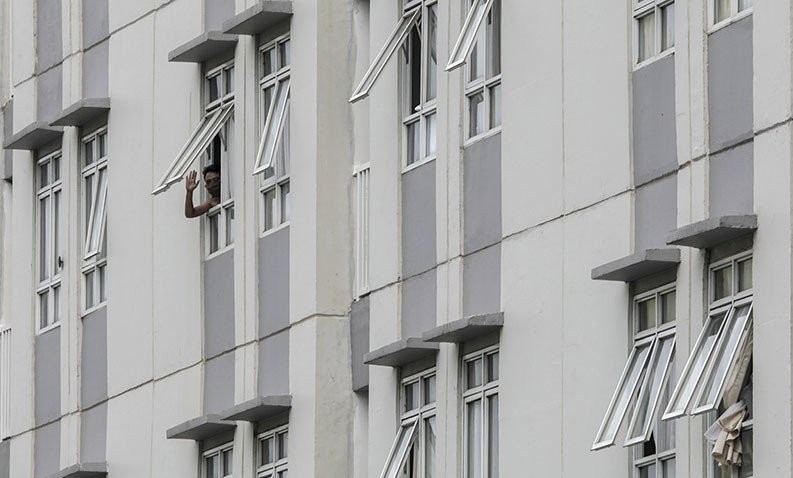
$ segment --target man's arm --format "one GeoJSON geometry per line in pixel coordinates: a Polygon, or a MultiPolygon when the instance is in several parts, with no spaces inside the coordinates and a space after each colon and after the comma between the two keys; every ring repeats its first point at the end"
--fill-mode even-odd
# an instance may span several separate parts
{"type": "Polygon", "coordinates": [[[193,218],[198,217],[204,214],[214,205],[211,200],[203,203],[197,206],[194,206],[193,201],[193,193],[198,184],[196,171],[191,171],[186,175],[185,180],[186,193],[184,213],[186,218],[193,218]]]}

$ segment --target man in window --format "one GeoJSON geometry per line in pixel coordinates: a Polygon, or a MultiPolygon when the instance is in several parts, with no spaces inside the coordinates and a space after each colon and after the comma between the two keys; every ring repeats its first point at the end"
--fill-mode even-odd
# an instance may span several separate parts
{"type": "Polygon", "coordinates": [[[184,213],[186,218],[194,218],[203,215],[213,207],[220,203],[221,184],[220,167],[215,164],[211,164],[203,169],[202,173],[204,180],[205,186],[210,196],[208,200],[199,205],[194,207],[193,202],[193,191],[198,187],[197,175],[196,171],[190,171],[185,178],[186,196],[184,213]]]}

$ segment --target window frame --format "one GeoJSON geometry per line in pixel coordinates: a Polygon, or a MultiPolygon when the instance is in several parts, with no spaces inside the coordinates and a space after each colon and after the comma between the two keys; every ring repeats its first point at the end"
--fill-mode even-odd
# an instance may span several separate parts
{"type": "MultiPolygon", "coordinates": [[[[496,30],[500,36],[501,28],[501,0],[488,0],[487,11],[479,28],[486,28],[483,36],[481,32],[477,33],[465,58],[464,67],[464,120],[463,145],[467,146],[475,142],[499,133],[502,129],[503,119],[496,124],[493,117],[494,106],[493,101],[493,94],[502,87],[502,71],[500,65],[498,73],[494,73],[491,58],[495,55],[494,44],[498,44],[499,66],[501,62],[501,39],[495,42],[494,37],[496,30]],[[471,112],[472,97],[482,94],[483,121],[482,132],[472,133],[473,118],[471,112]],[[484,62],[484,72],[482,77],[471,79],[471,65],[469,59],[474,50],[483,52],[479,61],[484,62]],[[497,20],[498,24],[497,30],[493,25],[497,20]],[[478,43],[484,38],[484,46],[478,43]]],[[[501,110],[500,103],[497,109],[501,110]]],[[[462,0],[466,2],[471,0],[462,0]]]]}
{"type": "Polygon", "coordinates": [[[463,434],[461,441],[462,449],[463,477],[478,476],[482,478],[490,478],[490,471],[488,467],[490,458],[489,453],[490,433],[490,410],[489,399],[495,396],[499,397],[500,369],[496,380],[489,380],[487,362],[489,356],[499,355],[499,367],[500,365],[500,345],[496,344],[464,355],[461,362],[462,404],[462,426],[463,434]],[[471,475],[468,468],[469,460],[469,448],[468,436],[469,422],[467,410],[468,405],[478,400],[482,402],[482,421],[480,450],[481,466],[480,474],[471,475]],[[467,363],[482,359],[482,384],[468,388],[467,363]]]}
{"type": "Polygon", "coordinates": [[[739,11],[739,0],[730,0],[730,14],[720,21],[716,21],[716,2],[719,0],[708,0],[707,12],[708,20],[708,34],[712,33],[718,30],[738,21],[748,16],[753,14],[753,5],[739,11]]]}
{"type": "Polygon", "coordinates": [[[35,294],[35,307],[36,333],[40,334],[58,327],[61,321],[63,296],[61,288],[63,284],[63,257],[59,252],[63,246],[63,222],[60,217],[63,210],[63,200],[59,199],[59,206],[56,214],[54,206],[57,195],[64,195],[64,186],[62,164],[62,150],[59,149],[36,159],[34,179],[35,183],[35,214],[34,225],[36,237],[35,271],[37,276],[35,294]],[[45,229],[45,238],[41,237],[41,200],[48,198],[48,209],[49,217],[45,229]],[[41,249],[45,248],[45,255],[49,257],[49,269],[46,273],[46,277],[42,278],[41,249]],[[42,327],[41,295],[47,295],[47,316],[42,327]],[[48,183],[42,187],[41,166],[47,164],[48,183]],[[52,165],[57,162],[58,177],[54,178],[52,165]]]}
{"type": "Polygon", "coordinates": [[[254,454],[255,463],[254,470],[257,478],[277,478],[281,472],[288,471],[288,456],[289,424],[280,426],[267,430],[256,435],[256,450],[254,454]],[[279,457],[278,437],[285,434],[287,438],[287,451],[284,455],[284,458],[278,458],[274,461],[266,464],[261,464],[262,457],[261,454],[261,442],[269,438],[273,438],[275,457],[279,457]]]}
{"type": "Polygon", "coordinates": [[[202,452],[201,455],[200,478],[216,478],[207,476],[208,472],[206,465],[208,457],[219,456],[221,466],[223,466],[223,454],[228,451],[231,451],[232,455],[232,473],[228,475],[223,474],[220,478],[233,478],[233,456],[234,442],[231,441],[202,452]]]}
{"type": "Polygon", "coordinates": [[[354,239],[355,253],[355,295],[359,298],[369,292],[369,262],[370,240],[370,208],[371,186],[371,170],[370,163],[369,162],[354,169],[353,180],[355,191],[355,235],[354,239]]]}
{"type": "MultiPolygon", "coordinates": [[[[632,19],[633,27],[633,60],[634,70],[637,70],[664,57],[671,55],[675,52],[675,39],[673,35],[672,43],[668,48],[664,48],[662,40],[663,36],[663,9],[671,5],[676,9],[675,0],[634,0],[633,5],[632,19]],[[653,30],[654,46],[652,54],[646,58],[640,60],[640,20],[649,14],[654,14],[653,30]]],[[[675,22],[675,30],[672,34],[676,35],[677,24],[675,22]]]]}
{"type": "Polygon", "coordinates": [[[86,211],[87,191],[86,183],[90,180],[92,185],[91,189],[93,197],[88,219],[81,214],[82,239],[84,244],[81,271],[82,283],[81,302],[83,316],[106,305],[107,301],[107,264],[108,260],[106,252],[106,228],[108,184],[109,179],[108,172],[108,129],[106,125],[82,136],[80,141],[81,175],[81,213],[86,211]],[[96,251],[89,251],[89,243],[96,215],[94,211],[99,200],[101,192],[98,187],[101,183],[101,176],[103,170],[105,175],[105,185],[101,218],[99,244],[96,251]],[[93,280],[92,289],[96,298],[94,302],[89,304],[87,292],[89,280],[93,280]],[[86,166],[86,146],[92,142],[92,162],[86,166]],[[101,143],[104,136],[104,156],[100,155],[102,151],[101,143]]]}

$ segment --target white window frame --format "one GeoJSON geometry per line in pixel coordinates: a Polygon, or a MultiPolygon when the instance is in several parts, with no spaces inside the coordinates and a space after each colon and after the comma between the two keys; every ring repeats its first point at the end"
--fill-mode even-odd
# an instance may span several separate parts
{"type": "Polygon", "coordinates": [[[499,377],[489,380],[487,357],[499,354],[499,346],[495,345],[467,354],[463,357],[461,370],[463,387],[462,400],[462,412],[463,434],[462,441],[463,477],[478,476],[482,478],[491,478],[488,467],[490,460],[489,453],[490,447],[488,446],[492,438],[489,434],[490,426],[489,400],[493,397],[499,397],[499,377]],[[470,447],[468,441],[469,432],[468,405],[480,400],[482,417],[481,428],[481,441],[478,445],[481,459],[481,469],[478,474],[468,469],[470,447]],[[467,377],[467,364],[481,358],[482,368],[482,381],[480,385],[468,388],[467,377]]]}
{"type": "Polygon", "coordinates": [[[255,467],[257,478],[279,478],[280,473],[288,471],[288,452],[289,428],[287,424],[276,428],[271,429],[257,435],[256,440],[256,451],[255,455],[256,463],[255,467]],[[261,463],[262,459],[261,452],[261,442],[267,439],[273,439],[273,444],[274,456],[276,457],[276,461],[265,464],[261,463]],[[278,437],[285,435],[287,440],[287,450],[284,454],[283,458],[279,458],[280,452],[278,441],[278,437]]]}
{"type": "Polygon", "coordinates": [[[355,292],[357,297],[361,297],[369,291],[369,238],[370,216],[370,164],[366,163],[355,170],[353,177],[355,189],[355,292]]]}
{"type": "Polygon", "coordinates": [[[107,257],[104,253],[106,236],[106,206],[108,189],[107,185],[109,180],[107,167],[108,155],[107,127],[105,126],[83,136],[81,140],[80,154],[82,167],[81,174],[82,181],[81,186],[81,213],[86,212],[88,200],[91,204],[87,217],[82,217],[82,224],[84,253],[81,270],[83,280],[82,295],[83,314],[87,314],[105,305],[107,300],[107,257]],[[86,147],[92,147],[92,163],[86,166],[86,147]],[[88,286],[89,280],[96,299],[90,304],[88,298],[88,286]],[[94,249],[90,248],[92,237],[98,234],[98,246],[94,249]],[[86,184],[91,181],[92,198],[85,197],[88,192],[86,184]],[[104,174],[104,188],[100,188],[102,174],[104,174]],[[104,151],[99,143],[104,140],[104,151]],[[99,219],[98,225],[95,219],[99,219]],[[96,212],[98,207],[100,212],[96,212]]]}
{"type": "MultiPolygon", "coordinates": [[[[232,478],[233,474],[233,442],[229,442],[206,451],[201,454],[201,469],[200,478],[232,478]],[[209,458],[216,456],[220,457],[219,463],[222,468],[223,466],[223,454],[230,451],[232,454],[232,473],[218,477],[213,477],[207,476],[208,471],[206,466],[208,457],[209,458]]],[[[220,470],[222,474],[225,470],[220,470]]]]}
{"type": "Polygon", "coordinates": [[[291,35],[285,34],[261,46],[258,51],[259,69],[263,69],[263,59],[267,52],[274,51],[275,65],[274,71],[267,75],[260,71],[259,90],[262,133],[253,174],[257,177],[259,192],[259,232],[261,238],[289,225],[290,205],[289,196],[291,192],[290,173],[291,164],[289,139],[291,66],[290,57],[285,64],[281,56],[281,46],[286,45],[287,50],[291,48],[291,35]],[[272,208],[268,211],[266,198],[269,193],[273,195],[272,208]],[[273,92],[269,106],[266,103],[266,91],[271,88],[273,92]],[[270,223],[268,228],[268,214],[270,214],[270,223]]]}
{"type": "MultiPolygon", "coordinates": [[[[633,58],[634,68],[638,69],[661,58],[665,57],[674,53],[675,49],[675,32],[673,32],[672,40],[672,44],[665,48],[662,41],[663,37],[663,9],[671,5],[676,9],[675,0],[634,0],[633,19],[633,58]],[[648,58],[640,60],[640,19],[650,14],[654,14],[654,24],[653,28],[654,42],[654,49],[652,53],[648,58]]],[[[676,22],[673,28],[677,28],[676,22]]]]}
{"type": "Polygon", "coordinates": [[[39,158],[36,162],[36,174],[34,175],[36,188],[35,220],[36,240],[36,274],[38,278],[36,292],[36,329],[38,334],[59,326],[62,313],[62,279],[63,257],[59,253],[63,248],[64,237],[62,233],[63,222],[60,216],[64,208],[63,198],[61,197],[57,214],[54,207],[56,194],[63,195],[63,187],[62,154],[60,150],[39,158]],[[41,237],[41,199],[48,199],[50,216],[45,228],[45,238],[41,237]],[[48,258],[50,268],[42,279],[41,248],[49,249],[44,251],[48,258]],[[46,186],[41,187],[41,166],[49,164],[47,169],[49,181],[46,186]],[[47,305],[47,317],[42,317],[41,300],[41,295],[46,295],[47,305]],[[58,163],[58,178],[54,179],[52,164],[58,163]]]}
{"type": "Polygon", "coordinates": [[[709,33],[713,32],[738,21],[753,13],[753,5],[739,11],[739,0],[730,0],[730,14],[725,18],[719,21],[716,21],[716,2],[719,0],[708,0],[708,17],[709,33]]]}
{"type": "Polygon", "coordinates": [[[459,35],[450,53],[450,57],[445,70],[450,72],[466,63],[478,38],[478,32],[491,10],[494,0],[464,0],[467,7],[467,13],[459,35]]]}

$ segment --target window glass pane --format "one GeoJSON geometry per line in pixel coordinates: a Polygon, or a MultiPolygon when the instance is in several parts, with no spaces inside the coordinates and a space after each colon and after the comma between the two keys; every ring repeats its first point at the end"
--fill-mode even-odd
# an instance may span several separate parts
{"type": "Polygon", "coordinates": [[[420,109],[421,101],[421,55],[422,51],[421,46],[421,34],[419,25],[415,25],[410,31],[409,35],[404,48],[402,50],[405,63],[404,72],[405,76],[404,80],[405,96],[405,116],[409,116],[416,112],[420,109]]]}
{"type": "Polygon", "coordinates": [[[713,271],[713,291],[714,295],[713,300],[718,300],[732,295],[732,266],[729,266],[713,271]]]}
{"type": "Polygon", "coordinates": [[[473,137],[484,132],[485,128],[484,121],[484,95],[480,92],[477,93],[469,97],[469,137],[473,137]]]}
{"type": "Polygon", "coordinates": [[[273,437],[269,437],[260,441],[260,466],[265,465],[271,463],[275,461],[275,448],[274,450],[275,443],[273,437]]]}
{"type": "Polygon", "coordinates": [[[85,142],[83,146],[84,156],[84,165],[87,166],[94,163],[94,140],[92,140],[85,142]]]}
{"type": "Polygon", "coordinates": [[[426,157],[435,156],[437,149],[436,137],[437,129],[437,115],[433,113],[433,114],[426,116],[426,157]]]}
{"type": "Polygon", "coordinates": [[[264,214],[263,223],[263,230],[266,231],[272,228],[274,224],[274,220],[276,211],[275,206],[275,189],[271,189],[264,192],[263,195],[263,204],[264,214]]]}
{"type": "Polygon", "coordinates": [[[490,76],[498,76],[501,72],[501,0],[494,0],[489,17],[488,26],[490,31],[489,36],[489,58],[490,76]]]}
{"type": "Polygon", "coordinates": [[[286,40],[278,45],[279,57],[279,67],[283,68],[285,66],[289,65],[290,63],[291,47],[290,40],[286,40]]]}
{"type": "Polygon", "coordinates": [[[282,470],[284,471],[279,471],[277,477],[280,478],[288,478],[288,471],[286,470],[282,470]]]}
{"type": "Polygon", "coordinates": [[[216,213],[208,217],[209,227],[209,252],[211,253],[216,252],[219,248],[219,214],[216,213]]]}
{"type": "Polygon", "coordinates": [[[91,214],[91,210],[94,200],[94,190],[93,192],[94,181],[96,177],[96,173],[92,173],[92,174],[84,178],[83,184],[85,189],[83,198],[84,202],[84,214],[83,218],[84,226],[84,233],[87,240],[87,233],[91,214]]]}
{"type": "Polygon", "coordinates": [[[102,230],[102,224],[107,191],[107,168],[102,168],[98,174],[98,182],[95,200],[92,210],[92,216],[91,221],[92,227],[90,231],[89,246],[89,251],[97,251],[100,246],[99,242],[102,230]]]}
{"type": "Polygon", "coordinates": [[[730,16],[731,0],[714,0],[714,23],[717,23],[728,18],[730,16]]]}
{"type": "Polygon", "coordinates": [[[224,71],[224,86],[225,90],[224,93],[227,94],[234,92],[234,68],[230,68],[225,70],[224,71]]]}
{"type": "Polygon", "coordinates": [[[278,150],[278,161],[280,169],[278,173],[279,176],[289,175],[290,166],[290,116],[291,110],[288,108],[284,116],[283,125],[278,150]]]}
{"type": "Polygon", "coordinates": [[[419,122],[417,121],[407,125],[406,129],[407,151],[407,164],[409,165],[415,162],[419,159],[420,151],[419,126],[419,122]]]}
{"type": "Polygon", "coordinates": [[[276,53],[275,48],[271,48],[262,52],[262,76],[265,77],[275,73],[276,69],[276,59],[275,55],[276,53]]]}
{"type": "Polygon", "coordinates": [[[220,93],[221,89],[220,84],[220,75],[217,75],[207,80],[208,86],[208,94],[210,103],[220,98],[220,93]]]}
{"type": "Polygon", "coordinates": [[[437,95],[437,29],[437,4],[433,4],[432,6],[428,7],[425,21],[427,26],[428,44],[426,72],[426,93],[425,102],[434,99],[437,95]]]}
{"type": "Polygon", "coordinates": [[[213,455],[205,458],[205,478],[216,478],[221,475],[219,475],[219,459],[218,455],[213,455]]]}
{"type": "Polygon", "coordinates": [[[106,265],[98,266],[99,298],[100,303],[106,300],[106,265]]]}
{"type": "Polygon", "coordinates": [[[223,476],[231,476],[233,471],[233,450],[224,450],[222,454],[223,466],[223,476]]]}
{"type": "Polygon", "coordinates": [[[46,290],[45,292],[39,294],[39,305],[40,323],[39,327],[43,328],[49,325],[49,310],[48,303],[49,299],[49,295],[46,290]]]}
{"type": "Polygon", "coordinates": [[[53,287],[53,323],[60,322],[61,316],[61,301],[60,286],[53,287]]]}
{"type": "Polygon", "coordinates": [[[46,186],[50,183],[49,176],[49,171],[50,165],[49,161],[44,163],[39,166],[39,187],[41,188],[46,186]]]}
{"type": "Polygon", "coordinates": [[[498,478],[499,472],[499,400],[498,395],[494,395],[487,398],[488,404],[488,428],[487,433],[488,465],[488,478],[498,478]]]}
{"type": "Polygon", "coordinates": [[[466,389],[474,388],[482,385],[483,381],[483,366],[481,357],[476,359],[466,362],[466,389]]]}
{"type": "Polygon", "coordinates": [[[676,474],[676,463],[675,458],[670,458],[662,462],[662,478],[675,478],[676,474]]]}
{"type": "Polygon", "coordinates": [[[55,273],[57,275],[61,269],[60,261],[62,256],[60,246],[61,239],[60,228],[60,214],[61,192],[57,191],[54,195],[53,208],[53,257],[55,273]]]}
{"type": "Polygon", "coordinates": [[[85,274],[85,294],[86,308],[90,308],[96,305],[95,292],[95,271],[91,270],[85,274]]]}
{"type": "Polygon", "coordinates": [[[639,468],[639,478],[656,478],[656,467],[655,463],[653,463],[639,468]]]}
{"type": "Polygon", "coordinates": [[[60,165],[61,161],[61,157],[55,157],[52,161],[53,182],[59,180],[61,176],[60,165]]]}
{"type": "Polygon", "coordinates": [[[49,201],[49,197],[45,197],[39,200],[39,258],[40,280],[43,280],[49,277],[50,265],[50,243],[48,230],[48,226],[50,218],[49,201]]]}
{"type": "Polygon", "coordinates": [[[436,399],[436,375],[431,376],[423,379],[424,387],[424,399],[423,404],[426,405],[434,403],[436,399]]]}
{"type": "Polygon", "coordinates": [[[107,136],[104,132],[98,136],[99,140],[98,147],[99,145],[99,156],[100,158],[104,158],[107,154],[107,136]]]}
{"type": "Polygon", "coordinates": [[[399,471],[404,460],[412,444],[416,429],[416,423],[412,423],[401,427],[398,435],[395,441],[394,453],[389,458],[389,460],[386,464],[384,476],[390,478],[400,476],[414,476],[412,475],[399,475],[399,471]]]}
{"type": "Polygon", "coordinates": [[[280,186],[281,199],[280,203],[281,207],[281,211],[280,222],[282,224],[289,221],[290,215],[290,186],[289,181],[285,183],[280,186]]]}
{"type": "Polygon", "coordinates": [[[436,419],[434,415],[424,420],[424,456],[425,478],[432,478],[436,476],[435,470],[436,466],[435,462],[436,450],[436,419]]]}
{"type": "Polygon", "coordinates": [[[658,340],[647,367],[641,393],[637,400],[630,423],[632,428],[627,433],[628,440],[641,438],[642,442],[648,436],[662,391],[662,386],[668,374],[674,348],[674,334],[658,340]]]}
{"type": "MultiPolygon", "coordinates": [[[[485,28],[480,27],[473,45],[469,59],[469,81],[472,82],[484,78],[485,72],[485,61],[486,37],[487,33],[485,28]]],[[[480,9],[484,9],[486,2],[475,2],[474,6],[480,9]]],[[[468,34],[473,34],[473,27],[468,34]]],[[[477,17],[481,14],[477,13],[477,17]]]]}
{"type": "Polygon", "coordinates": [[[747,259],[749,260],[742,261],[738,263],[738,292],[739,292],[751,289],[753,286],[753,281],[752,277],[753,271],[753,266],[752,259],[747,259]]]}
{"type": "Polygon", "coordinates": [[[499,376],[499,353],[498,352],[487,355],[486,359],[487,363],[487,381],[490,382],[498,380],[499,376]]]}
{"type": "Polygon", "coordinates": [[[753,6],[753,0],[739,0],[738,5],[738,9],[739,11],[743,11],[753,6]]]}
{"type": "Polygon", "coordinates": [[[230,245],[234,243],[234,207],[233,206],[226,208],[225,219],[226,221],[225,226],[225,230],[226,238],[225,236],[226,245],[230,245]]]}
{"type": "Polygon", "coordinates": [[[272,104],[275,88],[275,84],[267,87],[262,90],[262,127],[263,129],[262,134],[264,134],[264,128],[267,117],[272,104]]]}
{"type": "Polygon", "coordinates": [[[466,404],[466,478],[482,478],[482,400],[478,400],[466,404]]]}
{"type": "Polygon", "coordinates": [[[278,442],[278,460],[285,459],[288,455],[288,433],[284,432],[279,434],[277,438],[278,442]]]}
{"type": "MultiPolygon", "coordinates": [[[[654,435],[656,440],[658,451],[661,452],[674,449],[676,441],[676,422],[673,420],[661,420],[661,413],[656,420],[654,435]]],[[[670,378],[665,387],[661,399],[659,409],[662,412],[668,403],[674,384],[670,378]]]]}
{"type": "Polygon", "coordinates": [[[661,323],[668,323],[672,322],[676,320],[676,295],[674,291],[672,291],[661,295],[661,323]]]}
{"type": "Polygon", "coordinates": [[[408,384],[404,385],[404,411],[406,412],[414,409],[419,408],[419,401],[420,397],[419,386],[419,382],[415,382],[408,384]]]}
{"type": "Polygon", "coordinates": [[[490,127],[492,128],[502,125],[502,120],[501,103],[502,87],[500,83],[490,88],[490,127]]]}
{"type": "Polygon", "coordinates": [[[647,300],[642,301],[637,304],[637,332],[638,332],[656,327],[656,311],[657,309],[655,297],[647,300]]]}
{"type": "Polygon", "coordinates": [[[749,478],[753,476],[753,428],[742,430],[740,439],[742,446],[742,463],[738,471],[738,478],[749,478]]]}
{"type": "Polygon", "coordinates": [[[638,61],[641,62],[651,57],[655,54],[655,13],[650,13],[638,19],[638,61]]]}
{"type": "Polygon", "coordinates": [[[661,9],[661,19],[662,23],[661,28],[661,50],[664,51],[674,46],[675,26],[675,4],[671,3],[661,9]]]}

